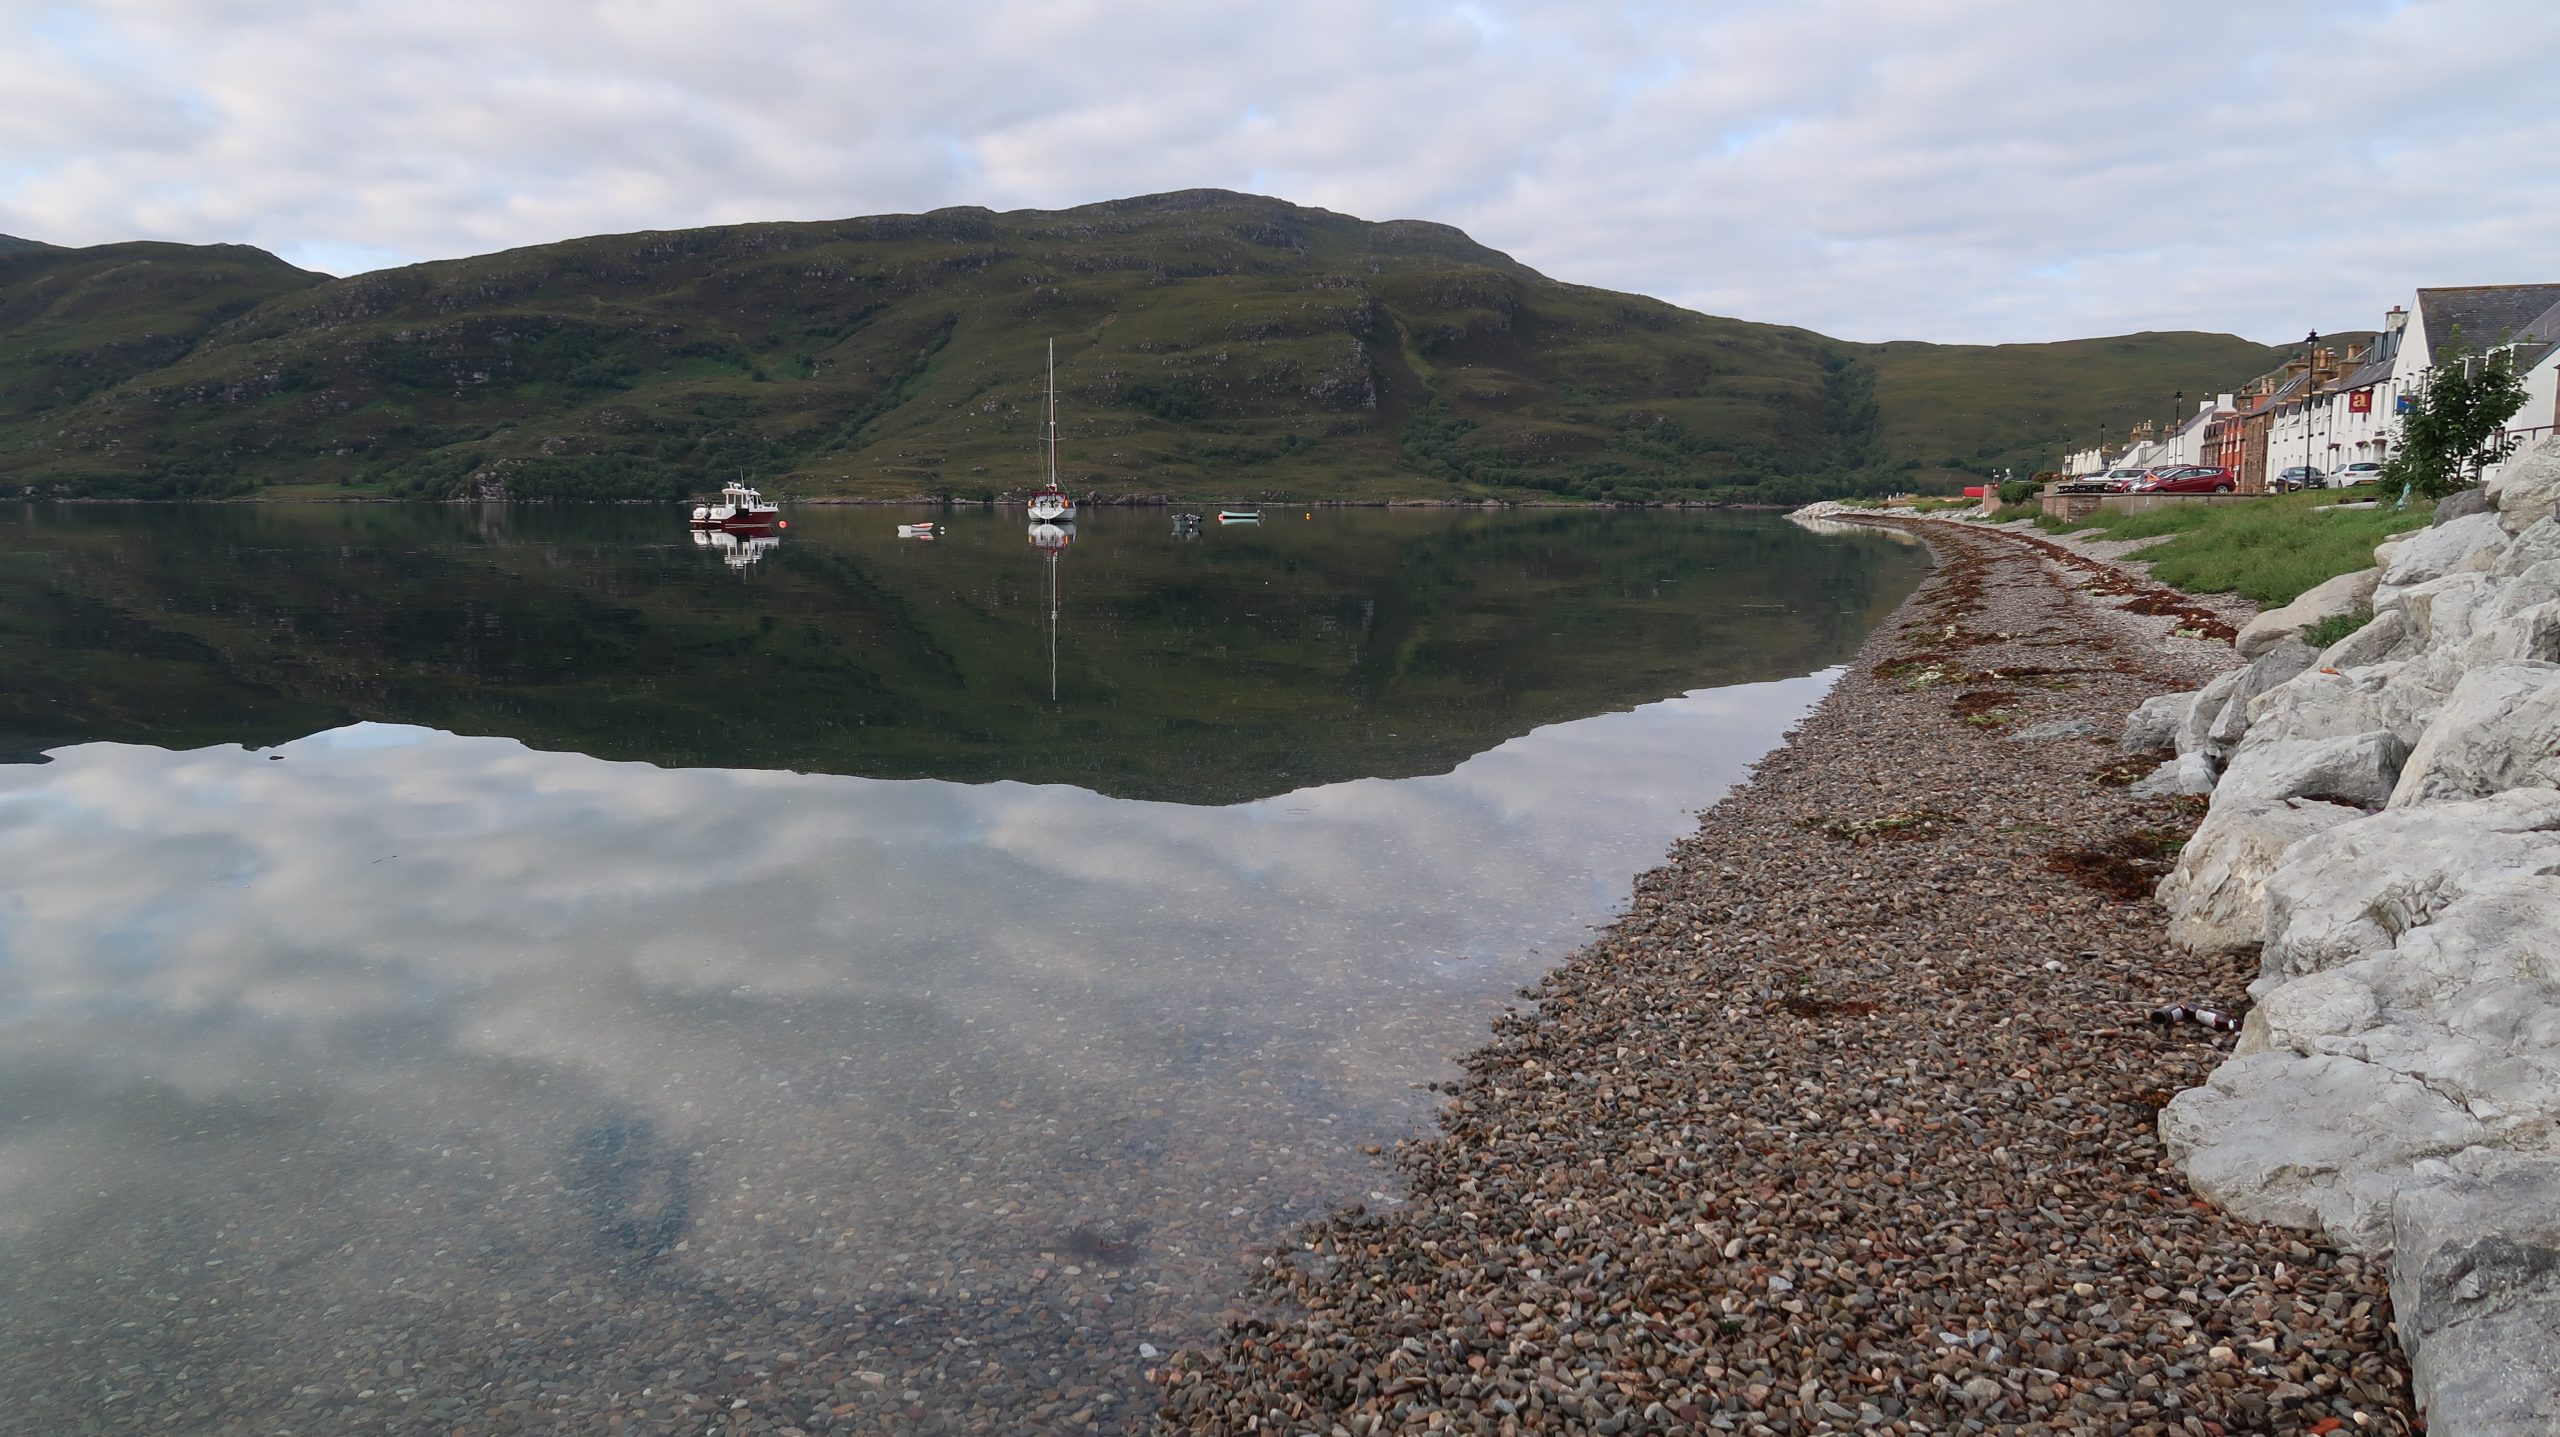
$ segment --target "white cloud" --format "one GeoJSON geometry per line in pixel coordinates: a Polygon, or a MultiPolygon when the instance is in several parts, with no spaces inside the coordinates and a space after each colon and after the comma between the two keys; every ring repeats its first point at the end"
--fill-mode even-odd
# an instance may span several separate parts
{"type": "Polygon", "coordinates": [[[2225,328],[2267,339],[2365,324],[2414,285],[2551,278],[2545,237],[2560,230],[2560,103],[2538,71],[2560,40],[2560,11],[2538,0],[2063,7],[2029,0],[1756,0],[1711,6],[1325,0],[1280,7],[1209,6],[1166,0],[965,0],[929,7],[751,0],[716,7],[455,0],[432,6],[180,0],[10,0],[0,33],[0,230],[75,244],[130,237],[249,241],[311,264],[440,257],[605,231],[923,209],[956,203],[1045,208],[1201,184],[1251,189],[1366,216],[1442,219],[1557,276],[1855,338],[2034,339],[2145,328],[2225,328]]]}

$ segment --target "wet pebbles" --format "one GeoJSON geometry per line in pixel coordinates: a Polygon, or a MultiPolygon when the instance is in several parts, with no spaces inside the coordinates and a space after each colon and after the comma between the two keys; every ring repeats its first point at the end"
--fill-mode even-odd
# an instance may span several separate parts
{"type": "Polygon", "coordinates": [[[2236,1221],[2196,1201],[2162,1160],[2155,1109],[2220,1061],[2229,1035],[2144,1021],[2162,1003],[2243,1004],[2246,965],[2171,952],[2146,886],[2199,815],[2192,803],[2128,801],[2111,739],[2130,706],[2230,663],[2228,648],[2167,635],[2199,619],[2121,575],[2059,564],[2010,538],[1927,525],[1943,565],[1809,721],[1640,885],[1627,914],[1542,984],[1454,1083],[1440,1133],[1399,1152],[1408,1200],[1389,1214],[1343,1213],[1267,1264],[1254,1315],[1160,1368],[1162,1430],[1199,1433],[1558,1432],[2276,1434],[2413,1430],[2381,1271],[2296,1234],[2236,1221]]]}

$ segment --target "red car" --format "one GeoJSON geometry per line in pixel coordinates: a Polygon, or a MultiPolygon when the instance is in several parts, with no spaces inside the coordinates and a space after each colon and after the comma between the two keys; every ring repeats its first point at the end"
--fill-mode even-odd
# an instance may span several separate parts
{"type": "Polygon", "coordinates": [[[2131,491],[2137,493],[2189,494],[2230,493],[2237,489],[2236,479],[2228,469],[2214,466],[2189,465],[2175,468],[2165,473],[2155,473],[2136,483],[2131,491]]]}

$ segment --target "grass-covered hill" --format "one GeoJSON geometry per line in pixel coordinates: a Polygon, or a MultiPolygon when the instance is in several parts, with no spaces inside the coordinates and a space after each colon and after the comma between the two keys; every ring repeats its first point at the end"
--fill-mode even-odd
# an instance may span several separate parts
{"type": "Polygon", "coordinates": [[[994,496],[1037,484],[1041,367],[1047,340],[1057,340],[1064,476],[1072,489],[1109,495],[1330,498],[1794,499],[1902,487],[1949,458],[1985,468],[2076,437],[2083,410],[2177,368],[2191,392],[2266,369],[2271,351],[2216,335],[1987,349],[1857,345],[1551,280],[1443,225],[1372,221],[1225,191],[1188,191],[1050,212],[953,209],[921,215],[604,236],[329,281],[244,247],[0,248],[0,479],[40,493],[156,497],[274,493],[671,498],[742,473],[790,496],[994,496]]]}
{"type": "Polygon", "coordinates": [[[1952,470],[1986,474],[2007,467],[2029,472],[2056,458],[2055,451],[2094,444],[2102,423],[2117,441],[2138,421],[2184,418],[2172,396],[2183,391],[2187,413],[2195,402],[2277,367],[2289,351],[2226,334],[2145,332],[2131,335],[2050,343],[1970,346],[1901,342],[1855,347],[1860,364],[1873,368],[1883,405],[1878,441],[1890,464],[1915,464],[1924,475],[1952,470]]]}

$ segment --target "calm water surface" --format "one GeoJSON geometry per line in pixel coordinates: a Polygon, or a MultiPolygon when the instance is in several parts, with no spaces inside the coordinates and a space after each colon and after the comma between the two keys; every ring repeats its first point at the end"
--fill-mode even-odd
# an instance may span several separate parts
{"type": "Polygon", "coordinates": [[[702,549],[652,510],[21,509],[0,518],[0,1035],[0,1409],[10,1430],[365,1431],[1124,1430],[1144,1420],[1149,1355],[1209,1333],[1263,1252],[1330,1204],[1397,1201],[1379,1146],[1428,1124],[1429,1092],[1510,995],[1624,899],[1628,883],[1819,696],[1833,666],[1919,578],[1921,557],[1876,536],[1818,537],[1757,516],[1321,513],[1177,540],[1153,510],[1090,517],[1053,562],[1014,520],[963,512],[939,544],[900,543],[883,510],[805,511],[769,550],[702,549]]]}

